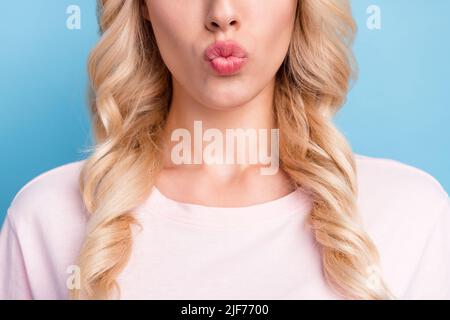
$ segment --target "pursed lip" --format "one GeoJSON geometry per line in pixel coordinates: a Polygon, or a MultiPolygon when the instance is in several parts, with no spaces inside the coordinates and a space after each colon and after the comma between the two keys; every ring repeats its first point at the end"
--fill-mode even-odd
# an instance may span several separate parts
{"type": "Polygon", "coordinates": [[[211,45],[206,49],[204,54],[204,58],[209,64],[216,73],[220,75],[231,75],[236,73],[241,70],[246,63],[248,59],[246,50],[243,48],[236,42],[232,40],[225,41],[218,41],[211,45]]]}

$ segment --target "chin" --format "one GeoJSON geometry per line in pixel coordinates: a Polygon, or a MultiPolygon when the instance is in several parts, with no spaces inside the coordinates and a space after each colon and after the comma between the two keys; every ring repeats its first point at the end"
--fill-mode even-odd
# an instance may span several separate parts
{"type": "Polygon", "coordinates": [[[211,96],[206,100],[210,102],[205,104],[211,109],[218,110],[224,110],[224,111],[233,109],[238,108],[246,103],[248,100],[244,99],[240,99],[237,97],[235,95],[233,99],[233,93],[228,94],[230,95],[220,96],[211,96]]]}
{"type": "Polygon", "coordinates": [[[246,89],[244,93],[240,87],[238,90],[229,88],[226,90],[217,90],[211,89],[204,92],[208,94],[203,100],[208,107],[212,109],[221,110],[226,110],[236,108],[245,104],[249,102],[252,98],[246,89]]]}

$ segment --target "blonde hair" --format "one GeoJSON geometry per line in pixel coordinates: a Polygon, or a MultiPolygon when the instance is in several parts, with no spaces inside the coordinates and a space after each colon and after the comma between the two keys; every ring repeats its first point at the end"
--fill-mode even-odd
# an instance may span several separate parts
{"type": "MultiPolygon", "coordinates": [[[[133,216],[133,209],[148,197],[162,164],[162,132],[167,116],[172,94],[171,76],[160,55],[150,23],[143,16],[144,4],[138,0],[99,0],[98,5],[99,24],[102,37],[90,54],[88,68],[93,94],[91,113],[96,143],[90,156],[84,163],[79,181],[83,200],[90,216],[78,263],[81,270],[81,288],[69,290],[72,299],[110,299],[114,293],[121,295],[116,279],[127,263],[133,246],[132,227],[139,224],[133,216]]],[[[298,186],[313,198],[313,206],[308,220],[322,254],[324,274],[331,287],[344,297],[352,299],[387,299],[393,298],[380,273],[370,271],[379,266],[379,257],[376,247],[363,229],[356,203],[357,196],[356,167],[352,151],[345,138],[332,123],[332,117],[344,102],[355,70],[351,47],[356,29],[348,0],[299,0],[295,25],[288,53],[276,75],[274,103],[276,118],[280,132],[280,166],[298,186]]]]}

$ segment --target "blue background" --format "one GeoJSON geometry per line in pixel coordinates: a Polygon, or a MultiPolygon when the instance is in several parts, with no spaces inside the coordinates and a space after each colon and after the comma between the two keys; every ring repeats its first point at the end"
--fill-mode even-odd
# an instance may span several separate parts
{"type": "MultiPolygon", "coordinates": [[[[348,138],[355,152],[371,156],[391,158],[418,167],[435,176],[449,193],[450,187],[450,128],[450,88],[448,76],[450,72],[450,0],[353,0],[353,12],[359,27],[357,40],[354,47],[360,70],[358,81],[349,94],[348,102],[336,119],[336,123],[348,138]],[[379,30],[370,30],[366,27],[367,7],[374,4],[381,8],[383,27],[379,30]]],[[[87,110],[87,84],[86,61],[89,52],[98,39],[94,0],[21,0],[23,1],[0,1],[0,151],[0,224],[12,199],[22,186],[34,177],[57,166],[85,158],[81,150],[91,143],[89,120],[87,110]],[[81,8],[81,30],[66,29],[66,8],[73,3],[81,8]]]]}

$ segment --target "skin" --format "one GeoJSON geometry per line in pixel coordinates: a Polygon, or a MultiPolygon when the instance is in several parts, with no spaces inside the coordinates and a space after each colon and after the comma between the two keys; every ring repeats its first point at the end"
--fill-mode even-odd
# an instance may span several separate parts
{"type": "Polygon", "coordinates": [[[151,22],[162,58],[172,75],[173,87],[173,97],[166,129],[167,148],[165,152],[164,167],[155,184],[158,189],[168,197],[178,201],[213,206],[231,207],[251,205],[277,199],[293,191],[292,185],[284,172],[280,169],[276,175],[261,175],[258,164],[211,165],[206,164],[174,165],[170,159],[170,135],[174,129],[185,128],[193,132],[193,120],[202,120],[203,130],[214,128],[222,130],[240,128],[270,129],[276,127],[272,112],[275,76],[287,53],[295,20],[297,0],[169,0],[145,0],[144,18],[151,22]],[[235,40],[248,52],[248,62],[239,73],[231,76],[217,76],[203,59],[204,50],[217,40],[235,40]]]}

